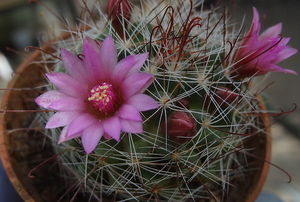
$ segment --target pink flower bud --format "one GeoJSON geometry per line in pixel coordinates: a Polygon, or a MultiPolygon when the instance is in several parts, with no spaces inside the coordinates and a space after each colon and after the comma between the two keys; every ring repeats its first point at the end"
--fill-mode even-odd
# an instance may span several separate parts
{"type": "Polygon", "coordinates": [[[127,20],[129,20],[131,16],[131,6],[128,0],[108,0],[106,7],[106,11],[109,17],[112,21],[112,25],[113,25],[116,31],[120,36],[120,37],[124,38],[124,29],[125,29],[127,24],[127,20]]]}
{"type": "Polygon", "coordinates": [[[181,99],[178,101],[177,106],[187,108],[185,109],[189,109],[190,105],[188,100],[186,98],[182,98],[184,99],[181,99]]]}
{"type": "Polygon", "coordinates": [[[236,93],[225,87],[220,86],[213,92],[209,95],[206,95],[205,103],[204,104],[205,108],[209,108],[210,106],[214,106],[214,108],[216,104],[219,107],[226,107],[234,102],[235,99],[240,96],[238,93],[236,93]]]}
{"type": "Polygon", "coordinates": [[[236,93],[225,87],[218,87],[218,88],[215,92],[215,99],[220,106],[225,107],[229,105],[227,104],[230,104],[240,95],[236,93]]]}
{"type": "Polygon", "coordinates": [[[197,133],[196,122],[192,115],[188,113],[180,111],[176,111],[178,112],[175,112],[169,116],[166,123],[162,124],[161,129],[163,133],[168,135],[171,139],[179,143],[183,143],[188,141],[197,133]]]}
{"type": "Polygon", "coordinates": [[[208,108],[212,103],[216,103],[221,107],[226,107],[230,104],[234,102],[234,101],[239,95],[240,94],[236,93],[225,87],[221,87],[223,86],[219,87],[210,95],[207,95],[206,99],[205,100],[205,107],[208,108]],[[214,99],[214,101],[211,100],[214,99]]]}

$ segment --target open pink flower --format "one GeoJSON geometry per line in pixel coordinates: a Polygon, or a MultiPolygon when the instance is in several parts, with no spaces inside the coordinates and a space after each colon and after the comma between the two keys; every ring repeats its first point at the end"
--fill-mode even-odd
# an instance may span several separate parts
{"type": "Polygon", "coordinates": [[[139,112],[157,108],[158,104],[154,99],[144,94],[143,93],[154,79],[151,74],[139,72],[149,53],[135,55],[131,55],[117,62],[117,51],[112,37],[108,36],[103,42],[100,48],[95,41],[87,37],[84,43],[82,56],[80,57],[64,49],[61,50],[61,56],[67,73],[57,72],[46,74],[47,78],[58,88],[40,95],[35,102],[42,107],[57,111],[47,122],[46,128],[51,128],[64,127],[60,135],[59,143],[81,136],[83,146],[86,153],[91,153],[96,147],[102,136],[108,139],[112,138],[119,141],[121,131],[131,133],[139,133],[143,132],[141,116],[139,112]]]}
{"type": "Polygon", "coordinates": [[[282,72],[294,74],[298,74],[295,71],[281,68],[281,67],[275,64],[295,54],[297,50],[286,45],[289,42],[290,38],[284,38],[280,36],[282,25],[281,23],[276,25],[269,28],[260,35],[259,34],[261,25],[259,21],[259,15],[256,9],[253,7],[253,18],[251,28],[245,36],[242,42],[241,47],[237,51],[234,56],[235,64],[233,70],[238,76],[240,78],[263,75],[269,72],[282,72]]]}

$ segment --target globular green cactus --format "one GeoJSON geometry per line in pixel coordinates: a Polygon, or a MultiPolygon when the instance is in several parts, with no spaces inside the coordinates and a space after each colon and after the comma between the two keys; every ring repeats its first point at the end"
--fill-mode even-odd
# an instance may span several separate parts
{"type": "MultiPolygon", "coordinates": [[[[233,187],[246,187],[251,179],[251,171],[256,169],[249,154],[255,150],[255,144],[248,144],[253,137],[264,135],[266,126],[262,117],[268,114],[262,107],[254,77],[272,71],[289,71],[274,65],[297,51],[286,46],[284,40],[270,36],[274,43],[266,45],[263,39],[257,40],[260,25],[255,11],[255,16],[249,32],[243,35],[243,30],[237,32],[234,23],[230,22],[223,9],[203,7],[203,1],[182,0],[172,1],[158,1],[154,0],[142,1],[136,5],[130,3],[126,0],[116,1],[110,0],[107,6],[107,15],[99,11],[99,21],[85,22],[85,30],[72,31],[72,37],[59,42],[59,46],[69,51],[62,52],[61,59],[50,57],[48,63],[55,63],[54,71],[64,72],[81,81],[89,82],[89,78],[94,79],[94,74],[85,73],[85,68],[93,68],[98,65],[102,68],[98,76],[103,80],[92,89],[84,102],[93,101],[93,105],[86,104],[85,110],[98,120],[91,127],[87,117],[80,122],[76,117],[79,110],[72,99],[72,105],[54,107],[54,102],[62,98],[61,94],[53,94],[37,99],[37,103],[43,107],[57,111],[48,122],[47,134],[52,140],[63,170],[75,178],[76,186],[81,192],[89,193],[90,200],[110,201],[239,201],[232,192],[233,187]],[[137,79],[126,82],[126,74],[123,81],[115,81],[118,76],[101,66],[98,62],[110,63],[110,48],[105,49],[108,37],[114,41],[117,51],[119,65],[126,58],[126,65],[131,61],[134,67],[138,64],[143,67],[137,74],[137,79]],[[137,112],[128,108],[128,115],[122,105],[132,103],[123,97],[134,90],[138,84],[142,86],[138,94],[141,98],[140,102],[135,101],[131,106],[136,108],[141,114],[142,119],[129,113],[137,112]],[[66,122],[63,115],[58,119],[56,114],[75,109],[76,112],[66,122]],[[121,121],[121,126],[105,123],[117,116],[121,121]],[[259,47],[260,53],[252,52],[245,54],[249,45],[259,47]],[[95,134],[101,133],[97,138],[85,136],[87,127],[95,134]],[[93,63],[93,58],[102,53],[107,57],[93,63]],[[85,65],[82,70],[77,67],[75,74],[71,68],[81,63],[85,65]],[[289,50],[285,58],[278,55],[283,49],[289,50]],[[268,60],[266,54],[272,54],[273,60],[268,60]],[[144,53],[148,53],[144,60],[139,59],[144,53]],[[94,51],[96,46],[101,47],[100,52],[94,51]],[[138,74],[142,74],[146,77],[140,80],[138,74]],[[64,129],[51,129],[65,125],[64,129]],[[281,49],[271,53],[279,45],[281,49]],[[140,126],[142,122],[142,131],[138,132],[140,126]],[[71,52],[79,57],[70,56],[71,52]],[[105,74],[109,79],[100,77],[105,74]],[[103,126],[95,126],[103,122],[103,126]],[[146,81],[147,74],[151,77],[146,81]],[[148,97],[143,101],[142,96],[148,97]],[[95,95],[94,89],[98,90],[95,95]]],[[[68,77],[48,75],[49,80],[56,86],[59,92],[68,93],[59,82],[69,85],[68,77]]],[[[80,95],[82,86],[76,84],[80,95]]],[[[69,93],[73,100],[74,95],[69,93]]]]}

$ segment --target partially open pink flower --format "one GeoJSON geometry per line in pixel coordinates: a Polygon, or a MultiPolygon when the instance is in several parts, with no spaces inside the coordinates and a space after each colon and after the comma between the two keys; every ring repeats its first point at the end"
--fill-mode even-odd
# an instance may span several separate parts
{"type": "Polygon", "coordinates": [[[269,28],[260,35],[259,34],[261,25],[259,21],[259,15],[256,9],[253,7],[253,18],[251,28],[245,36],[242,42],[241,47],[237,51],[234,56],[235,66],[234,64],[233,70],[239,78],[249,77],[263,75],[269,72],[282,72],[294,74],[297,74],[294,70],[284,69],[275,64],[295,54],[297,50],[286,45],[289,42],[290,38],[284,38],[280,35],[282,27],[281,23],[276,25],[269,28]]]}
{"type": "Polygon", "coordinates": [[[157,108],[158,104],[154,99],[144,94],[143,93],[154,79],[151,74],[139,72],[149,53],[135,55],[131,55],[117,62],[117,51],[112,37],[108,36],[103,42],[100,48],[95,41],[87,37],[84,43],[82,57],[78,57],[72,53],[64,49],[61,50],[62,59],[67,73],[58,72],[46,74],[47,78],[58,88],[40,95],[36,100],[36,103],[45,108],[57,111],[49,120],[46,125],[46,128],[51,128],[64,127],[61,133],[59,143],[81,136],[83,146],[87,154],[94,150],[102,136],[119,140],[121,131],[131,133],[140,133],[143,131],[142,124],[142,119],[139,112],[157,108]]]}

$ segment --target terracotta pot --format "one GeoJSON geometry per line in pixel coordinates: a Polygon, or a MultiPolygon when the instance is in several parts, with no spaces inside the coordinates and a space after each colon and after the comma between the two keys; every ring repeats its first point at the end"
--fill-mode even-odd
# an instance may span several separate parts
{"type": "MultiPolygon", "coordinates": [[[[246,184],[243,180],[241,186],[237,185],[240,183],[236,183],[233,189],[237,190],[231,192],[236,193],[236,198],[237,198],[236,202],[240,201],[251,202],[255,201],[262,190],[268,175],[271,159],[271,152],[272,140],[270,128],[271,124],[269,117],[264,116],[262,121],[265,127],[266,127],[264,133],[259,133],[250,138],[249,141],[244,144],[250,148],[255,145],[254,150],[252,150],[248,160],[253,162],[255,164],[251,167],[258,168],[254,171],[249,173],[247,177],[248,189],[243,190],[239,188],[246,184]]],[[[260,96],[257,98],[261,101],[260,105],[261,111],[266,111],[266,108],[260,96]]]]}
{"type": "MultiPolygon", "coordinates": [[[[70,201],[70,198],[66,197],[60,198],[68,190],[68,185],[59,175],[60,167],[56,160],[55,155],[48,140],[44,134],[42,129],[44,126],[36,124],[32,125],[34,119],[36,115],[34,112],[7,112],[1,115],[1,120],[0,131],[1,129],[0,144],[1,156],[4,167],[13,185],[23,199],[28,202],[37,202],[70,201]],[[32,170],[35,178],[29,176],[32,170]],[[47,159],[52,159],[48,161],[38,166],[47,159]]],[[[35,110],[39,109],[33,100],[44,90],[38,87],[47,82],[44,76],[45,70],[45,65],[30,64],[30,62],[41,56],[41,51],[36,51],[25,61],[20,66],[16,71],[13,78],[9,84],[8,89],[4,93],[1,106],[2,110],[35,110]]],[[[261,191],[267,176],[271,154],[271,141],[270,136],[265,134],[270,133],[269,129],[270,123],[268,118],[264,116],[264,123],[266,127],[266,133],[257,134],[247,140],[245,145],[251,147],[255,146],[255,150],[250,154],[257,157],[251,157],[247,160],[255,162],[251,165],[258,169],[248,173],[246,179],[248,180],[246,186],[243,180],[235,179],[233,182],[235,185],[230,192],[233,196],[230,196],[228,202],[237,201],[254,202],[261,191]]],[[[75,201],[85,201],[79,194],[75,201]]],[[[46,45],[43,49],[50,50],[46,45]]],[[[262,109],[265,109],[262,103],[262,109]]]]}
{"type": "MultiPolygon", "coordinates": [[[[0,129],[1,133],[0,138],[0,153],[3,165],[9,178],[16,190],[26,202],[37,202],[70,201],[70,198],[64,197],[64,193],[68,192],[68,184],[59,176],[60,166],[56,160],[55,155],[49,140],[43,132],[43,125],[35,124],[33,120],[36,116],[35,112],[29,110],[35,110],[39,109],[33,100],[45,90],[41,86],[47,83],[45,76],[46,69],[51,71],[51,67],[46,67],[40,64],[32,64],[31,62],[36,60],[41,57],[41,51],[35,51],[17,68],[12,79],[8,85],[8,90],[5,91],[2,98],[1,109],[8,111],[0,115],[1,120],[0,129]],[[24,112],[7,112],[10,110],[24,110],[24,112]]],[[[52,50],[51,42],[47,43],[41,49],[51,52],[52,50]]],[[[84,201],[79,194],[75,201],[84,201]]],[[[61,38],[71,37],[69,33],[61,38]]]]}

